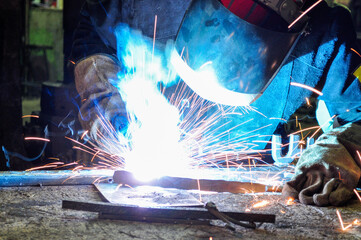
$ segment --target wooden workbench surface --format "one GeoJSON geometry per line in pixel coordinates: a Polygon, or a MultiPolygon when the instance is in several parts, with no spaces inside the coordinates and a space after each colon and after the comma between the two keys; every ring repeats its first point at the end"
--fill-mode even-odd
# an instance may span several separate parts
{"type": "MultiPolygon", "coordinates": [[[[104,220],[98,219],[97,213],[93,213],[61,209],[61,204],[63,199],[83,201],[101,201],[98,193],[92,185],[79,185],[77,186],[12,187],[6,187],[0,188],[0,239],[107,239],[223,239],[303,239],[361,239],[361,224],[354,225],[345,231],[342,231],[336,212],[336,208],[321,208],[297,204],[287,205],[279,194],[257,195],[232,194],[226,193],[207,195],[202,195],[202,200],[215,202],[221,211],[245,211],[248,207],[252,212],[276,214],[276,224],[265,224],[255,230],[238,227],[235,233],[223,227],[221,223],[215,223],[219,226],[201,226],[149,223],[133,222],[114,220],[104,220]],[[263,200],[271,202],[266,206],[258,209],[252,208],[253,204],[263,200]]],[[[338,208],[346,225],[357,219],[361,220],[361,203],[356,199],[346,207],[338,208]]]]}

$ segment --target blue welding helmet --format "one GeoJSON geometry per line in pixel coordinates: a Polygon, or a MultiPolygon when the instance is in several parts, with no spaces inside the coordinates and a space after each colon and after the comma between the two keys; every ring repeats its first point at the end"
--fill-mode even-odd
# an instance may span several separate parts
{"type": "Polygon", "coordinates": [[[233,14],[230,10],[217,0],[193,0],[184,17],[176,38],[175,47],[171,56],[171,62],[177,73],[190,88],[203,98],[216,103],[234,106],[244,106],[250,104],[260,97],[276,75],[301,34],[307,21],[307,17],[301,17],[294,25],[292,24],[302,13],[293,0],[258,0],[258,2],[268,2],[267,7],[279,16],[280,21],[286,23],[283,28],[265,28],[250,23],[233,14]]]}

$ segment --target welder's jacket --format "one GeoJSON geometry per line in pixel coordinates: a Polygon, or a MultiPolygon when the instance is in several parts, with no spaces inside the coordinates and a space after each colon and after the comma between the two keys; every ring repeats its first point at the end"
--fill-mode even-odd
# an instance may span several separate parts
{"type": "MultiPolygon", "coordinates": [[[[263,149],[273,133],[277,130],[283,119],[287,120],[314,92],[304,88],[291,85],[291,82],[304,84],[322,91],[323,95],[317,98],[324,101],[331,116],[338,115],[338,123],[345,124],[351,122],[355,124],[361,123],[361,83],[353,74],[356,69],[360,67],[361,57],[356,51],[360,52],[356,42],[356,37],[348,10],[339,6],[330,9],[324,1],[311,11],[308,32],[302,35],[294,49],[277,75],[259,99],[251,106],[258,111],[249,111],[246,115],[244,109],[239,110],[240,114],[235,114],[234,118],[228,118],[224,120],[238,127],[233,128],[231,134],[239,135],[253,144],[253,149],[263,149]]],[[[70,60],[76,62],[95,54],[105,54],[115,59],[117,46],[114,30],[118,23],[125,23],[134,28],[139,29],[148,37],[153,37],[154,23],[154,18],[157,14],[157,26],[156,41],[164,42],[168,39],[174,39],[190,0],[149,0],[145,1],[129,0],[87,0],[81,12],[82,19],[76,32],[72,53],[70,60]]],[[[359,146],[355,148],[361,150],[361,142],[351,144],[359,146]]],[[[361,168],[361,162],[357,161],[357,165],[361,168]]],[[[83,122],[85,117],[83,112],[83,122]]]]}

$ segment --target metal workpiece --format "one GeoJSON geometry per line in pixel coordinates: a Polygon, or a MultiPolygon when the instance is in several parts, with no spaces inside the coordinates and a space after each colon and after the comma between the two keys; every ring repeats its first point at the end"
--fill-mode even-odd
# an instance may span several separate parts
{"type": "Polygon", "coordinates": [[[107,181],[107,179],[111,179],[114,172],[113,170],[83,170],[79,171],[63,170],[51,170],[47,171],[16,171],[0,172],[0,187],[11,187],[34,186],[46,186],[69,185],[89,185],[96,181],[100,181],[102,180],[107,181]]]}
{"type": "Polygon", "coordinates": [[[181,223],[185,223],[181,220],[195,221],[208,220],[223,220],[222,217],[228,220],[237,221],[268,223],[275,223],[276,216],[272,214],[258,214],[234,212],[219,212],[216,207],[211,207],[212,211],[207,210],[209,204],[202,208],[167,208],[163,207],[159,208],[150,208],[134,206],[114,204],[98,202],[83,202],[67,200],[62,200],[62,209],[69,209],[101,213],[102,218],[110,217],[111,219],[145,221],[154,221],[158,219],[165,223],[167,219],[171,223],[177,223],[177,219],[181,223]]]}
{"type": "Polygon", "coordinates": [[[179,177],[165,176],[155,179],[148,181],[142,181],[137,179],[131,172],[123,171],[114,171],[113,181],[115,183],[127,185],[134,187],[137,186],[154,186],[166,188],[171,188],[193,190],[220,192],[240,193],[261,192],[275,191],[272,186],[268,186],[263,184],[250,182],[233,181],[229,181],[220,179],[202,179],[183,177],[179,177]]]}

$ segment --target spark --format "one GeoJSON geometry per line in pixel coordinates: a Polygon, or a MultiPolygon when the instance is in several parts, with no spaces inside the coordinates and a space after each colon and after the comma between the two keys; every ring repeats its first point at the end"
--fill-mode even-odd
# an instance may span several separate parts
{"type": "Polygon", "coordinates": [[[199,201],[202,202],[201,188],[199,179],[197,179],[197,184],[199,196],[199,201]]]}
{"type": "Polygon", "coordinates": [[[104,181],[106,177],[99,177],[95,179],[92,183],[92,184],[96,184],[102,182],[100,181],[104,181]]]}
{"type": "Polygon", "coordinates": [[[28,169],[24,170],[27,171],[32,171],[48,168],[53,168],[58,166],[59,165],[65,164],[61,162],[54,162],[56,163],[51,163],[41,166],[28,169]]]}
{"type": "Polygon", "coordinates": [[[251,207],[255,208],[259,208],[264,207],[270,204],[270,202],[266,200],[262,200],[264,201],[261,201],[257,203],[256,203],[251,207]]]}
{"type": "Polygon", "coordinates": [[[229,40],[234,36],[235,32],[233,32],[230,34],[229,35],[226,39],[227,42],[229,40]]]}
{"type": "Polygon", "coordinates": [[[209,61],[205,63],[198,68],[201,69],[207,66],[207,65],[211,65],[212,63],[212,61],[209,61]]]}
{"type": "Polygon", "coordinates": [[[291,197],[287,199],[286,204],[287,205],[292,205],[296,202],[294,202],[294,198],[291,197]]]}
{"type": "Polygon", "coordinates": [[[66,182],[76,177],[77,177],[78,174],[76,174],[78,173],[73,171],[74,175],[67,178],[62,182],[62,184],[66,184],[64,183],[66,182]]]}
{"type": "Polygon", "coordinates": [[[354,192],[360,201],[361,203],[361,197],[357,190],[355,189],[354,188],[354,192]]]}
{"type": "Polygon", "coordinates": [[[26,115],[22,116],[22,118],[39,118],[39,116],[35,115],[26,115]]]}
{"type": "Polygon", "coordinates": [[[278,120],[282,121],[286,123],[287,121],[288,120],[281,118],[277,118],[271,117],[269,119],[271,120],[275,119],[273,120],[278,120]]]}
{"type": "Polygon", "coordinates": [[[294,25],[303,17],[311,10],[315,7],[321,2],[324,0],[320,0],[318,1],[311,6],[306,10],[297,18],[288,26],[288,29],[292,28],[293,24],[294,25]]]}
{"type": "Polygon", "coordinates": [[[89,131],[87,130],[82,134],[80,139],[83,140],[85,136],[86,136],[89,131]]]}
{"type": "Polygon", "coordinates": [[[70,60],[68,61],[74,65],[76,64],[74,61],[70,60]]]}
{"type": "Polygon", "coordinates": [[[342,179],[341,174],[342,173],[338,172],[339,177],[339,181],[340,179],[341,181],[345,179],[342,179]]]}
{"type": "Polygon", "coordinates": [[[50,140],[45,138],[35,137],[26,137],[23,139],[28,140],[35,140],[47,142],[50,142],[50,140]]]}
{"type": "Polygon", "coordinates": [[[152,63],[153,61],[154,54],[155,44],[156,35],[157,25],[157,15],[155,15],[154,28],[153,38],[153,42],[152,57],[152,63]]]}
{"type": "Polygon", "coordinates": [[[361,56],[361,54],[356,51],[355,49],[351,48],[351,51],[355,52],[360,58],[361,56]]]}
{"type": "Polygon", "coordinates": [[[93,162],[95,158],[100,152],[101,151],[97,151],[93,156],[91,160],[91,162],[93,162]]]}
{"type": "MultiPolygon", "coordinates": [[[[330,122],[328,121],[325,122],[325,123],[318,127],[320,128],[314,132],[311,136],[310,138],[314,138],[315,135],[321,130],[323,129],[321,128],[330,122]]],[[[336,117],[336,115],[335,115],[331,117],[330,120],[336,117]]]]}
{"type": "Polygon", "coordinates": [[[55,169],[68,167],[69,166],[77,165],[79,163],[75,162],[71,162],[73,163],[63,164],[61,165],[55,168],[55,169]]]}
{"type": "Polygon", "coordinates": [[[340,224],[343,231],[344,231],[351,227],[352,225],[353,224],[349,224],[349,225],[345,227],[344,224],[343,220],[342,219],[341,215],[338,209],[336,209],[336,211],[340,224]]]}
{"type": "Polygon", "coordinates": [[[311,107],[311,104],[309,98],[306,97],[305,99],[308,106],[311,107]]]}
{"type": "Polygon", "coordinates": [[[324,94],[318,90],[307,85],[295,82],[291,82],[290,85],[299,87],[304,88],[313,92],[321,96],[324,94]]]}
{"type": "Polygon", "coordinates": [[[119,183],[115,189],[115,192],[119,190],[121,188],[126,187],[132,189],[133,190],[135,189],[131,186],[127,184],[123,184],[121,183],[120,185],[119,183]]]}
{"type": "MultiPolygon", "coordinates": [[[[292,133],[293,135],[297,135],[296,134],[304,132],[309,130],[316,129],[320,129],[320,126],[312,126],[314,127],[305,128],[298,131],[292,133]]],[[[288,137],[290,136],[289,134],[288,137]]]]}

